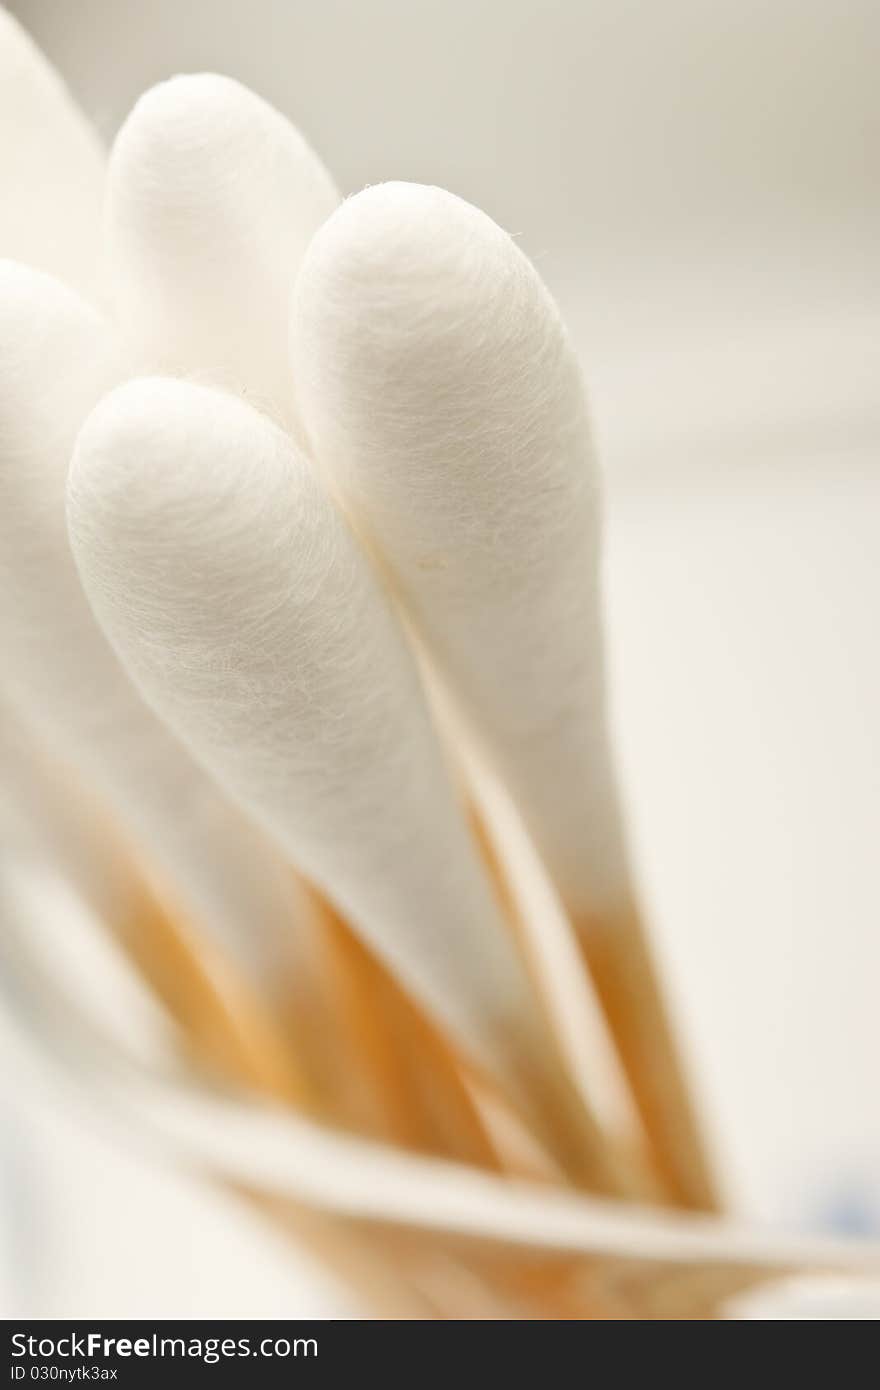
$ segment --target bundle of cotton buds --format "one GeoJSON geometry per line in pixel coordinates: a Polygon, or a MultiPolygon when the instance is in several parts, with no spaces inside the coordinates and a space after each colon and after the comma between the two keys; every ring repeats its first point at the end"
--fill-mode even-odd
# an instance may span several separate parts
{"type": "Polygon", "coordinates": [[[16,127],[15,160],[7,159],[0,292],[0,691],[4,723],[3,956],[17,1007],[54,1057],[180,1162],[198,1166],[298,1232],[387,1316],[716,1317],[730,1295],[789,1272],[869,1265],[871,1252],[768,1238],[725,1221],[634,897],[607,734],[599,590],[600,501],[580,371],[557,310],[528,259],[485,214],[441,189],[387,183],[341,201],[325,168],[288,120],[232,79],[178,76],[144,94],[120,130],[106,165],[92,132],[28,40],[6,19],[0,37],[16,127]],[[69,959],[96,937],[115,953],[115,987],[132,1002],[122,1034],[108,1023],[69,959]],[[563,1018],[589,1014],[595,1067],[574,1046],[563,1018]],[[530,908],[518,861],[528,858],[556,933],[530,908]],[[47,919],[63,922],[67,952],[37,949],[47,919]]]}

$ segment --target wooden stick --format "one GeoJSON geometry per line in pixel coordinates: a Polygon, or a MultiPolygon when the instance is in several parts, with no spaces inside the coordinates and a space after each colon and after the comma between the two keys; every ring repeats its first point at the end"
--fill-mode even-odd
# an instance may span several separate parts
{"type": "MultiPolygon", "coordinates": [[[[227,969],[220,989],[215,972],[226,968],[215,961],[213,970],[206,968],[202,954],[206,944],[192,939],[184,926],[167,915],[146,888],[142,888],[142,909],[113,934],[183,1031],[197,1064],[237,1087],[301,1110],[320,1108],[320,1101],[310,1092],[283,1030],[231,969],[227,969]]],[[[380,1317],[410,1319],[437,1316],[439,1310],[418,1292],[398,1258],[348,1223],[293,1202],[276,1199],[249,1188],[223,1182],[221,1186],[242,1196],[247,1203],[313,1252],[332,1273],[342,1278],[380,1317]]]]}
{"type": "Polygon", "coordinates": [[[311,1098],[306,1079],[278,1023],[263,1003],[234,971],[217,958],[210,969],[205,964],[205,942],[199,942],[178,922],[174,922],[145,887],[141,895],[140,908],[125,923],[113,924],[114,936],[185,1034],[195,1059],[226,1081],[300,1109],[310,1109],[311,1098]]]}
{"type": "Polygon", "coordinates": [[[654,1160],[674,1203],[683,1207],[711,1211],[720,1209],[721,1202],[703,1140],[658,977],[637,911],[633,908],[611,921],[584,918],[574,923],[577,938],[613,1036],[651,1147],[654,1160]]]}
{"type": "Polygon", "coordinates": [[[319,900],[336,1006],[334,1013],[342,1053],[351,1075],[344,1110],[357,1127],[414,1150],[444,1154],[498,1171],[502,1165],[473,1101],[461,1079],[448,1046],[331,905],[319,900]]]}
{"type": "MultiPolygon", "coordinates": [[[[535,991],[548,1017],[548,1028],[555,1030],[552,1001],[545,996],[545,982],[537,977],[529,935],[523,916],[523,911],[503,858],[502,848],[487,824],[484,811],[471,801],[469,808],[469,820],[483,860],[492,880],[526,967],[530,971],[535,991]]],[[[672,1194],[666,1190],[665,1175],[654,1171],[649,1153],[642,1148],[646,1135],[638,1135],[632,1144],[626,1145],[615,1135],[606,1133],[607,1160],[622,1176],[627,1195],[634,1200],[663,1203],[672,1194]]],[[[564,1130],[567,1126],[566,1113],[579,1103],[576,1096],[571,1095],[556,1102],[564,1107],[560,1121],[564,1130]]]]}

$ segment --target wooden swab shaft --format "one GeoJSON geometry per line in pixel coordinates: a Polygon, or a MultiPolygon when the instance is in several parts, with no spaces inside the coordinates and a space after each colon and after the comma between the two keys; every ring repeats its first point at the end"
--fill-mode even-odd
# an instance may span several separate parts
{"type": "Polygon", "coordinates": [[[660,985],[638,914],[634,908],[609,923],[593,918],[574,923],[577,937],[617,1047],[651,1145],[653,1157],[668,1190],[679,1205],[710,1211],[719,1209],[720,1201],[660,985]]]}

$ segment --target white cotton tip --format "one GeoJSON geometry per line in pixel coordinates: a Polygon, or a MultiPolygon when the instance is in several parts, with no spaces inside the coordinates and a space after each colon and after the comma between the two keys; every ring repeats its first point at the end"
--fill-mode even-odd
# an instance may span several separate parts
{"type": "Polygon", "coordinates": [[[317,228],[340,199],[325,168],[294,126],[261,98],[230,78],[208,74],[176,77],[151,89],[139,100],[116,137],[110,161],[106,231],[118,315],[141,361],[151,369],[167,369],[243,392],[284,419],[290,394],[287,355],[287,321],[291,286],[306,246],[317,228]]]}
{"type": "Polygon", "coordinates": [[[599,510],[596,471],[579,368],[555,306],[534,269],[509,236],[479,210],[441,189],[394,183],[371,188],[344,203],[315,236],[298,277],[291,320],[292,360],[298,407],[316,456],[391,572],[399,593],[449,685],[511,791],[570,911],[578,915],[615,906],[626,895],[627,871],[606,733],[598,581],[599,510]]]}
{"type": "Polygon", "coordinates": [[[72,543],[84,585],[105,629],[149,701],[224,785],[265,824],[304,872],[317,883],[426,1007],[482,1058],[503,1068],[513,1030],[528,1036],[533,1016],[523,975],[459,810],[427,714],[419,679],[395,616],[347,526],[289,437],[238,399],[214,390],[160,378],[123,385],[101,402],[80,434],[69,482],[68,511],[72,543]]]}
{"type": "Polygon", "coordinates": [[[62,81],[18,23],[4,9],[0,12],[0,256],[16,259],[57,276],[89,298],[99,297],[99,267],[102,205],[106,159],[97,136],[71,98],[62,81]]]}
{"type": "Polygon", "coordinates": [[[292,930],[289,874],[270,847],[147,708],[100,631],[79,582],[66,532],[65,495],[69,459],[80,423],[104,391],[119,379],[122,368],[108,325],[78,297],[47,276],[9,262],[0,262],[0,651],[0,687],[110,806],[166,898],[204,927],[215,930],[249,964],[260,958],[264,938],[292,930]]]}

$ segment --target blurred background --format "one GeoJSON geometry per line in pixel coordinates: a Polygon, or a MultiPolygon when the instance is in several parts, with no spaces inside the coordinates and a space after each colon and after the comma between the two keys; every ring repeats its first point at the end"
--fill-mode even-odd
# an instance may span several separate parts
{"type": "MultiPolygon", "coordinates": [[[[608,480],[607,593],[617,732],[642,880],[731,1196],[740,1212],[812,1230],[880,1231],[880,873],[880,406],[878,378],[880,186],[876,177],[880,8],[870,0],[479,0],[248,0],[77,0],[15,0],[9,6],[55,65],[108,143],[142,89],[177,72],[215,70],[241,79],[289,115],[313,143],[346,193],[390,177],[442,184],[480,205],[521,240],[559,300],[584,360],[608,480]]],[[[15,1065],[6,1075],[0,1163],[8,1270],[0,1301],[7,1316],[304,1316],[355,1312],[346,1295],[231,1205],[142,1160],[51,1095],[17,1083],[15,1065]]]]}

